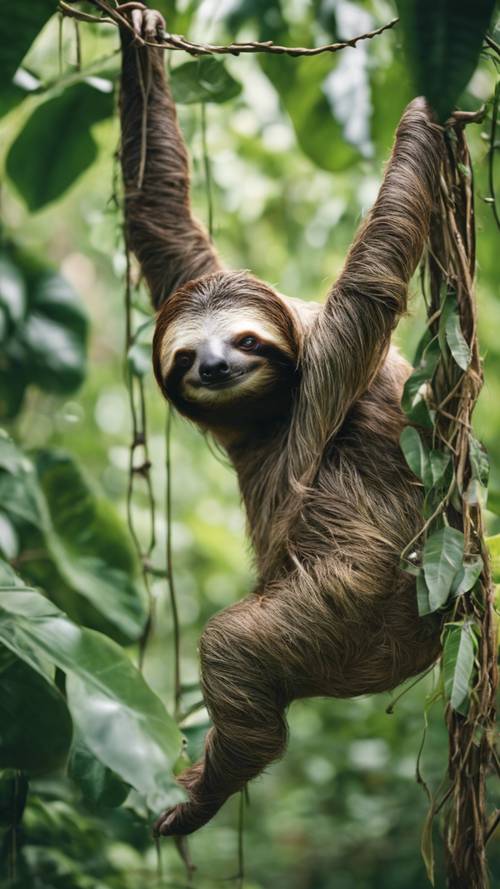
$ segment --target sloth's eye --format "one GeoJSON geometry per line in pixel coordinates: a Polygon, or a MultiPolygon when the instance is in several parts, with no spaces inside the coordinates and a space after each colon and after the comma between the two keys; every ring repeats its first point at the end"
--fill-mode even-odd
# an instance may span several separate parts
{"type": "Polygon", "coordinates": [[[238,348],[239,348],[245,351],[251,351],[257,347],[258,343],[256,337],[249,335],[245,335],[238,343],[238,348]]]}
{"type": "Polygon", "coordinates": [[[189,351],[178,351],[175,356],[175,363],[176,367],[184,369],[188,369],[193,363],[194,357],[194,353],[189,351]]]}

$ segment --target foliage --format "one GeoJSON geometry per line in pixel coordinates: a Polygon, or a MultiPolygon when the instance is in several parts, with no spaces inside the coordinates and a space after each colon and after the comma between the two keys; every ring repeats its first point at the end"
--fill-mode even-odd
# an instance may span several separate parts
{"type": "Polygon", "coordinates": [[[425,95],[437,113],[439,121],[445,122],[475,70],[485,31],[488,26],[495,7],[495,0],[476,0],[473,11],[468,0],[398,0],[397,5],[407,52],[407,56],[412,68],[416,92],[425,95]]]}
{"type": "MultiPolygon", "coordinates": [[[[182,637],[182,713],[182,735],[160,701],[174,698],[172,621],[165,582],[165,525],[159,509],[154,544],[146,561],[150,516],[147,493],[136,492],[133,510],[140,560],[125,526],[130,451],[127,397],[122,386],[124,319],[119,280],[125,268],[112,187],[112,156],[118,139],[110,84],[118,70],[114,29],[80,25],[83,71],[77,68],[74,22],[64,21],[61,60],[57,59],[58,27],[53,3],[19,1],[0,25],[5,34],[0,93],[5,224],[0,253],[0,410],[10,436],[0,438],[0,725],[0,825],[3,847],[0,871],[17,887],[131,887],[157,885],[157,862],[149,834],[152,817],[179,794],[173,777],[185,760],[198,757],[209,720],[200,708],[195,640],[209,615],[247,592],[252,582],[234,478],[187,425],[174,422],[172,446],[173,549],[182,637]],[[147,561],[152,598],[145,597],[139,571],[147,561]],[[146,646],[144,676],[133,664],[146,646]]],[[[231,264],[251,268],[291,294],[316,298],[340,266],[354,228],[370,201],[399,116],[411,93],[406,60],[395,31],[334,57],[188,60],[173,53],[171,77],[184,129],[194,155],[194,196],[199,214],[206,215],[198,104],[207,103],[209,156],[216,204],[217,239],[231,264]]],[[[385,712],[386,700],[296,702],[290,711],[291,739],[288,757],[252,788],[245,833],[247,886],[378,889],[382,880],[387,889],[421,889],[426,877],[416,846],[425,806],[413,777],[425,707],[426,721],[438,688],[461,713],[468,708],[477,654],[477,629],[470,621],[451,622],[446,641],[442,680],[431,676],[406,694],[390,718],[385,712]]],[[[303,45],[350,37],[392,18],[385,2],[235,2],[224,18],[213,5],[158,0],[169,28],[198,39],[253,37],[303,45]]],[[[434,377],[443,353],[464,371],[471,360],[452,292],[445,295],[438,336],[428,335],[418,314],[400,327],[400,342],[409,357],[421,340],[402,404],[417,428],[406,429],[401,445],[426,492],[426,517],[450,482],[451,462],[431,437],[434,418],[423,384],[434,377]]],[[[494,292],[498,253],[490,209],[479,200],[480,332],[485,354],[486,388],[477,412],[477,434],[487,443],[491,457],[490,508],[500,492],[500,350],[497,334],[500,312],[494,292]]],[[[459,530],[435,526],[410,567],[418,576],[418,604],[423,615],[459,599],[476,586],[484,562],[467,550],[459,530]]],[[[128,352],[128,369],[144,386],[154,499],[162,506],[164,482],[164,413],[149,370],[151,323],[146,295],[138,287],[132,294],[133,341],[128,352]]],[[[479,51],[479,19],[477,27],[459,30],[460,52],[433,58],[443,104],[477,108],[493,92],[493,61],[483,52],[476,78],[462,94],[479,51]]],[[[211,889],[236,869],[236,804],[229,803],[211,826],[191,841],[199,887],[211,889]]],[[[426,781],[435,793],[446,756],[445,730],[437,713],[429,728],[422,762],[426,781]]],[[[471,133],[478,197],[489,195],[487,161],[479,134],[471,133]]],[[[487,459],[475,436],[469,441],[475,492],[484,497],[487,459]]],[[[163,885],[183,883],[183,868],[173,845],[163,845],[163,885]]],[[[426,46],[437,47],[444,4],[434,3],[427,15],[426,46]]],[[[495,572],[500,519],[488,514],[495,572]]],[[[490,867],[500,873],[500,855],[492,848],[490,867]]],[[[422,59],[419,29],[411,52],[422,59]]],[[[437,856],[436,880],[442,880],[442,861],[437,856]]],[[[432,96],[428,78],[419,87],[432,96]]]]}
{"type": "Polygon", "coordinates": [[[2,345],[2,358],[0,366],[0,418],[9,419],[19,414],[27,388],[32,383],[47,392],[70,393],[80,386],[84,378],[88,321],[86,314],[78,296],[71,286],[45,262],[8,242],[0,250],[0,338],[2,345]]]}

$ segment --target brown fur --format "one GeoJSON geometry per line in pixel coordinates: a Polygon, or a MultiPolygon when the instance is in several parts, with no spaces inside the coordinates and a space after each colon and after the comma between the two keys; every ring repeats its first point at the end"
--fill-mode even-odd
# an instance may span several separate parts
{"type": "Polygon", "coordinates": [[[213,432],[226,448],[236,469],[256,555],[258,578],[253,594],[213,617],[205,628],[200,645],[203,692],[213,722],[203,760],[180,776],[190,799],[161,816],[156,827],[161,834],[188,834],[209,820],[227,798],[284,752],[287,732],[284,711],[294,698],[321,695],[344,697],[388,690],[430,665],[439,651],[439,633],[435,621],[418,619],[413,578],[399,569],[399,554],[421,525],[421,488],[408,469],[397,442],[405,421],[399,405],[408,366],[390,346],[391,333],[406,306],[407,288],[426,240],[442,148],[442,136],[421,99],[413,102],[404,113],[378,200],[355,239],[340,277],[329,293],[324,306],[310,309],[243,273],[222,270],[207,237],[192,219],[189,208],[186,156],[158,52],[125,47],[122,89],[123,160],[129,240],[142,265],[159,312],[154,347],[155,372],[161,388],[182,412],[213,432]],[[266,315],[280,330],[284,359],[269,359],[267,383],[249,394],[204,407],[184,400],[181,380],[170,384],[161,347],[170,325],[181,318],[225,304],[266,315]],[[142,191],[136,188],[142,109],[136,59],[150,74],[146,166],[142,191]]]}

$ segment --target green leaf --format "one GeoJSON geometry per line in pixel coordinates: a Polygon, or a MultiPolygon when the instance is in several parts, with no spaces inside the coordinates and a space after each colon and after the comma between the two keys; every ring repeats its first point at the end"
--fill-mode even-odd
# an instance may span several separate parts
{"type": "Polygon", "coordinates": [[[3,89],[9,84],[27,52],[40,31],[51,16],[56,10],[56,0],[36,0],[36,3],[28,3],[16,2],[9,8],[8,12],[4,9],[0,18],[0,43],[2,50],[0,61],[0,83],[3,89]]]}
{"type": "Polygon", "coordinates": [[[464,623],[449,625],[446,631],[443,651],[442,662],[445,695],[450,702],[452,708],[466,715],[468,707],[468,698],[470,693],[474,668],[474,660],[477,642],[473,626],[469,621],[464,623]]]}
{"type": "Polygon", "coordinates": [[[462,332],[460,318],[455,294],[451,292],[447,294],[442,307],[439,326],[439,335],[442,349],[445,341],[446,342],[457,365],[464,371],[468,368],[471,358],[470,348],[465,339],[462,332]]]}
{"type": "Polygon", "coordinates": [[[417,94],[425,95],[436,112],[441,123],[446,121],[473,73],[479,58],[483,38],[495,6],[495,0],[475,0],[474,5],[468,0],[396,0],[400,21],[400,27],[417,94]]]}
{"type": "Polygon", "coordinates": [[[482,487],[487,488],[489,477],[489,461],[487,452],[479,441],[471,435],[469,437],[469,456],[473,479],[479,482],[482,487]]]}
{"type": "Polygon", "coordinates": [[[77,734],[72,746],[68,766],[68,773],[70,777],[78,786],[85,800],[86,804],[96,809],[108,809],[120,806],[129,794],[130,787],[121,780],[113,771],[102,764],[89,749],[79,734],[77,734]]]}
{"type": "Polygon", "coordinates": [[[5,316],[3,353],[0,368],[0,416],[10,418],[16,415],[21,408],[26,388],[31,383],[49,392],[64,393],[72,392],[82,383],[85,373],[88,324],[86,312],[78,296],[67,281],[35,256],[8,243],[0,254],[0,264],[10,272],[5,281],[6,285],[0,293],[0,313],[5,316]]]}
{"type": "Polygon", "coordinates": [[[430,469],[429,465],[428,450],[421,438],[417,430],[411,426],[407,426],[402,432],[400,438],[400,445],[408,465],[414,474],[423,482],[428,477],[430,469]]]}
{"type": "Polygon", "coordinates": [[[208,102],[223,103],[239,95],[242,89],[241,84],[236,81],[228,71],[223,61],[210,57],[204,57],[194,61],[188,61],[173,69],[171,73],[171,87],[174,100],[180,104],[190,104],[200,102],[206,103],[208,102]]]}
{"type": "Polygon", "coordinates": [[[464,538],[463,533],[453,528],[446,526],[433,533],[426,541],[423,552],[423,569],[429,594],[429,603],[431,611],[435,611],[445,604],[451,591],[454,578],[462,566],[464,547],[464,538]]]}
{"type": "Polygon", "coordinates": [[[433,609],[431,607],[429,599],[429,591],[425,579],[424,573],[422,571],[417,575],[416,584],[417,602],[418,612],[421,617],[431,613],[433,609]]]}
{"type": "Polygon", "coordinates": [[[19,334],[19,339],[29,365],[31,378],[43,390],[59,393],[71,393],[82,384],[85,375],[86,365],[86,347],[88,324],[86,314],[77,294],[64,278],[51,270],[46,270],[32,280],[29,292],[29,314],[19,334]]]}
{"type": "Polygon", "coordinates": [[[450,463],[451,458],[449,453],[445,453],[434,449],[429,452],[429,461],[432,483],[433,485],[437,485],[442,479],[450,463]]]}
{"type": "MultiPolygon", "coordinates": [[[[126,529],[109,503],[96,495],[75,461],[67,453],[54,451],[39,451],[35,463],[41,489],[45,497],[46,511],[42,507],[43,533],[47,548],[59,575],[66,587],[90,602],[111,626],[104,626],[109,634],[121,641],[131,642],[142,634],[147,615],[145,600],[138,579],[138,565],[133,545],[126,529]]],[[[49,590],[53,576],[47,563],[43,561],[37,565],[26,566],[33,579],[49,590]]],[[[84,623],[89,616],[77,608],[77,614],[84,623]]],[[[91,625],[101,628],[99,621],[91,621],[91,625]]],[[[68,604],[67,596],[62,600],[68,604]]]]}
{"type": "Polygon", "coordinates": [[[77,83],[37,107],[10,148],[6,161],[6,171],[30,210],[34,212],[60,197],[93,162],[97,155],[97,146],[91,134],[91,128],[100,121],[113,115],[114,101],[111,91],[102,91],[102,81],[88,78],[83,82],[77,83]]]}
{"type": "Polygon", "coordinates": [[[19,555],[19,542],[17,532],[10,518],[0,511],[0,555],[8,560],[13,560],[19,555]]]}
{"type": "Polygon", "coordinates": [[[24,315],[26,303],[25,283],[17,267],[12,263],[8,257],[4,255],[0,255],[0,306],[9,322],[13,325],[17,324],[24,315]]]}
{"type": "Polygon", "coordinates": [[[430,339],[430,332],[426,331],[419,345],[415,359],[415,369],[406,382],[403,390],[402,407],[409,420],[426,428],[432,428],[433,423],[426,399],[426,385],[432,378],[440,357],[440,347],[437,339],[430,339]]]}
{"type": "Polygon", "coordinates": [[[65,701],[59,691],[39,672],[15,657],[0,673],[0,768],[11,768],[35,771],[51,771],[64,765],[70,747],[72,735],[72,720],[65,701]]]}
{"type": "Polygon", "coordinates": [[[456,597],[470,591],[474,586],[480,576],[483,569],[483,561],[480,555],[474,557],[469,561],[465,563],[454,578],[451,590],[451,596],[456,597]]]}
{"type": "Polygon", "coordinates": [[[38,670],[40,656],[49,659],[67,674],[68,705],[75,724],[89,749],[106,766],[146,797],[149,807],[156,811],[180,798],[180,791],[174,783],[171,770],[181,750],[181,736],[175,723],[120,647],[102,634],[76,626],[62,612],[35,590],[23,586],[17,581],[0,586],[0,640],[31,667],[38,670]]]}
{"type": "Polygon", "coordinates": [[[4,511],[17,526],[23,549],[33,554],[24,562],[24,572],[31,581],[49,590],[52,599],[78,621],[104,631],[122,643],[128,643],[140,637],[146,620],[146,603],[138,577],[137,557],[127,530],[109,502],[97,496],[72,458],[62,452],[40,451],[36,458],[36,473],[31,462],[12,441],[0,433],[0,499],[5,505],[4,511]]]}
{"type": "Polygon", "coordinates": [[[38,500],[37,484],[32,463],[20,450],[6,434],[4,430],[0,429],[0,501],[3,505],[5,511],[11,518],[35,524],[39,523],[41,519],[38,500]]]}
{"type": "Polygon", "coordinates": [[[299,145],[305,154],[320,168],[335,172],[346,169],[360,159],[361,155],[357,149],[345,141],[341,124],[335,118],[323,89],[324,82],[331,73],[336,63],[330,58],[320,56],[304,59],[270,55],[259,59],[261,66],[277,91],[293,125],[299,145]]]}
{"type": "Polygon", "coordinates": [[[492,576],[495,583],[500,583],[500,534],[499,534],[485,538],[485,540],[489,553],[492,576]]]}

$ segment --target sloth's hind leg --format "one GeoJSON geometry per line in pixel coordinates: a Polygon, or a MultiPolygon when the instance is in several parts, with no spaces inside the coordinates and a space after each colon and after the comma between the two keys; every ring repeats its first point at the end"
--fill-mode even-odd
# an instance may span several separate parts
{"type": "Polygon", "coordinates": [[[213,721],[213,727],[208,734],[203,759],[180,776],[180,782],[188,792],[188,800],[167,811],[156,823],[156,831],[163,835],[189,834],[210,820],[228,797],[237,791],[283,753],[286,745],[287,729],[284,713],[287,704],[301,693],[306,666],[315,660],[313,626],[317,635],[318,616],[307,626],[313,602],[304,610],[303,599],[289,586],[274,589],[268,596],[253,595],[216,615],[208,624],[201,639],[200,650],[202,681],[206,704],[213,721]]]}

